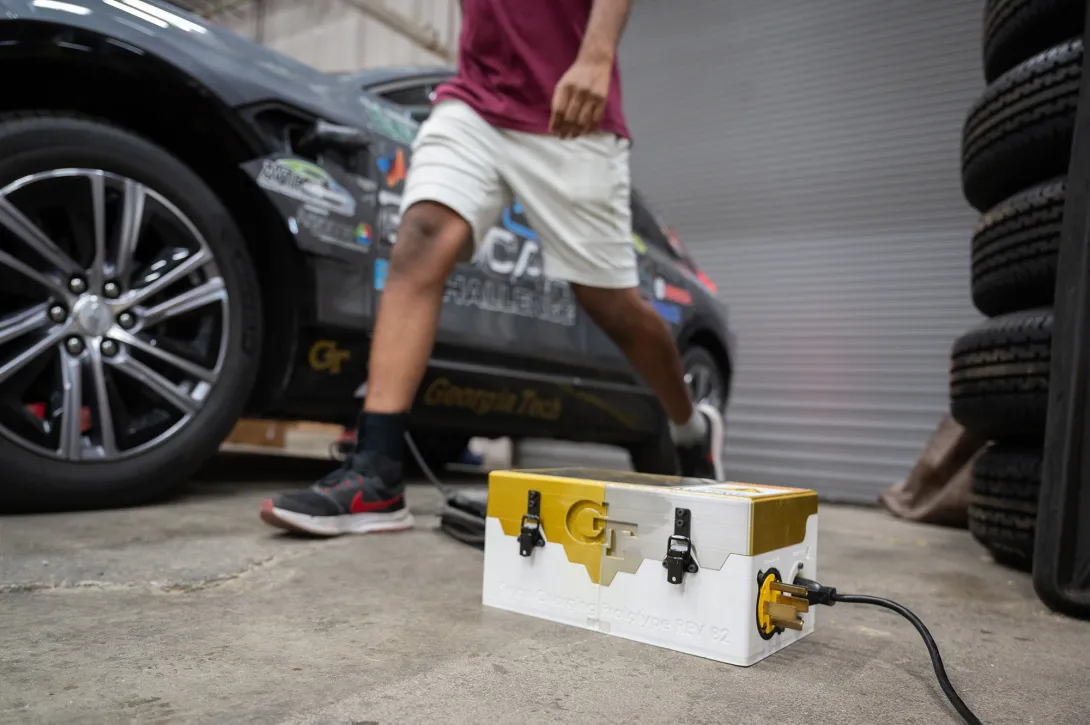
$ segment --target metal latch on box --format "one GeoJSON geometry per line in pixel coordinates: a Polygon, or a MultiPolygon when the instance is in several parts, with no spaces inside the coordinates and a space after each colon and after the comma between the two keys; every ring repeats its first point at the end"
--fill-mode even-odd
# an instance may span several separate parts
{"type": "Polygon", "coordinates": [[[518,539],[521,557],[530,557],[535,547],[542,547],[546,544],[540,528],[540,492],[530,489],[528,496],[527,514],[522,517],[521,524],[521,529],[518,539]]]}
{"type": "Polygon", "coordinates": [[[691,539],[691,513],[689,509],[681,508],[675,508],[674,533],[668,539],[666,556],[663,562],[663,567],[667,569],[667,580],[673,584],[681,584],[686,573],[695,574],[699,568],[692,554],[693,550],[691,539]]]}

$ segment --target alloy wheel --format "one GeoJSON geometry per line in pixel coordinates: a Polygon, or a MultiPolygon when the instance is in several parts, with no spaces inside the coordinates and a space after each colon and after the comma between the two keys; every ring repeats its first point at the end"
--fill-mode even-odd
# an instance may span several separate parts
{"type": "Polygon", "coordinates": [[[229,334],[229,295],[210,247],[190,219],[160,193],[132,179],[97,169],[68,168],[27,175],[0,189],[0,436],[39,454],[66,461],[110,461],[130,457],[160,444],[194,419],[216,384],[227,356],[229,334]]]}
{"type": "Polygon", "coordinates": [[[692,399],[697,403],[705,403],[712,406],[717,410],[722,410],[724,403],[722,385],[718,371],[703,361],[697,360],[686,363],[685,380],[689,388],[692,399]]]}

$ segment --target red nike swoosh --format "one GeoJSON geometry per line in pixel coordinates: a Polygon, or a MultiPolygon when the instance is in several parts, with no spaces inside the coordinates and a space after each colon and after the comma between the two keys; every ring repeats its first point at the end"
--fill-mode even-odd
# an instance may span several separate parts
{"type": "Polygon", "coordinates": [[[388,500],[364,502],[362,492],[357,493],[351,502],[350,507],[350,513],[355,514],[373,512],[384,509],[398,502],[402,497],[400,494],[388,500]]]}

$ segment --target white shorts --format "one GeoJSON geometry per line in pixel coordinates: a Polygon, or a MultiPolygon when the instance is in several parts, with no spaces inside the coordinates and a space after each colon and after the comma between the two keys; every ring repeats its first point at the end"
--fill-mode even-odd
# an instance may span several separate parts
{"type": "Polygon", "coordinates": [[[637,259],[633,240],[630,202],[629,141],[610,133],[599,133],[571,140],[494,128],[461,101],[447,100],[437,104],[415,138],[401,204],[401,213],[419,201],[431,201],[446,205],[466,220],[472,229],[474,249],[478,248],[488,230],[498,223],[501,213],[517,197],[540,240],[545,274],[555,279],[598,288],[629,288],[638,286],[637,259]]]}

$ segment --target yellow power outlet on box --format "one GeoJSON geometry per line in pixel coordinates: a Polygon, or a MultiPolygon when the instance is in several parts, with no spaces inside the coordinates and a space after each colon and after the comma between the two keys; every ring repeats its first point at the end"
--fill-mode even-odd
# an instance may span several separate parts
{"type": "Polygon", "coordinates": [[[760,586],[756,607],[757,625],[762,638],[768,639],[778,632],[788,629],[799,631],[803,630],[803,621],[800,615],[809,611],[809,603],[806,598],[807,590],[803,587],[785,583],[776,569],[771,569],[758,575],[760,586]]]}

